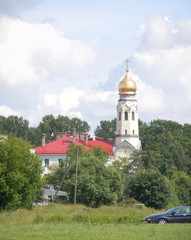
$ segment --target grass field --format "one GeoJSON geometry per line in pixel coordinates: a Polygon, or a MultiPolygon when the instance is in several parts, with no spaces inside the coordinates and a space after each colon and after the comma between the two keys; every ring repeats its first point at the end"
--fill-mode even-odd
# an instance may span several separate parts
{"type": "Polygon", "coordinates": [[[156,213],[157,211],[140,206],[135,207],[119,206],[106,206],[96,209],[88,208],[81,205],[49,205],[47,206],[36,207],[32,210],[27,210],[21,209],[16,211],[4,212],[0,212],[0,240],[79,240],[108,240],[112,239],[121,240],[127,239],[134,240],[163,239],[164,240],[191,240],[191,224],[168,224],[164,225],[152,224],[143,224],[141,220],[145,216],[152,213],[156,213]]]}

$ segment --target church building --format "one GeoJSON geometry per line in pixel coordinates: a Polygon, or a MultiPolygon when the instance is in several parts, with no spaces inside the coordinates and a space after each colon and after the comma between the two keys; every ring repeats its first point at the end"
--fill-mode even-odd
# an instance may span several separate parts
{"type": "Polygon", "coordinates": [[[136,98],[136,91],[137,89],[136,84],[133,79],[129,76],[129,70],[127,66],[126,73],[126,74],[122,81],[120,82],[118,88],[119,94],[119,98],[117,108],[117,115],[115,140],[113,148],[113,153],[115,157],[115,158],[120,157],[129,157],[135,149],[136,150],[140,150],[141,148],[141,142],[139,139],[138,113],[138,106],[136,98]]]}
{"type": "Polygon", "coordinates": [[[109,156],[108,163],[118,159],[121,157],[125,157],[129,158],[133,151],[141,149],[141,142],[139,139],[138,114],[138,106],[136,98],[136,91],[137,89],[136,84],[133,79],[129,75],[129,71],[128,67],[127,67],[125,76],[119,84],[118,88],[119,94],[119,98],[117,106],[117,117],[116,126],[115,139],[109,139],[105,141],[98,137],[94,139],[90,138],[87,133],[76,133],[75,128],[72,135],[69,135],[65,133],[58,133],[56,138],[57,140],[46,144],[45,139],[45,135],[42,136],[42,146],[34,149],[35,153],[39,155],[39,157],[42,161],[44,168],[44,174],[49,173],[48,167],[52,164],[58,164],[61,160],[66,158],[67,154],[67,150],[68,146],[72,143],[79,145],[83,145],[86,149],[90,149],[93,147],[100,147],[104,150],[108,152],[109,156]]]}

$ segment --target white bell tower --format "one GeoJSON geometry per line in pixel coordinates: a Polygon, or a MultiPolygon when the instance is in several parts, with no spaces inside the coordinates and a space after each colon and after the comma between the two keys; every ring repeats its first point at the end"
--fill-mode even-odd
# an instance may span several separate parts
{"type": "Polygon", "coordinates": [[[127,65],[126,73],[125,77],[123,79],[119,84],[118,91],[119,89],[119,98],[117,108],[117,116],[116,131],[114,151],[114,155],[117,157],[129,157],[134,150],[140,150],[141,148],[141,142],[139,139],[138,115],[138,106],[136,98],[136,84],[131,78],[129,75],[129,70],[127,65]]]}

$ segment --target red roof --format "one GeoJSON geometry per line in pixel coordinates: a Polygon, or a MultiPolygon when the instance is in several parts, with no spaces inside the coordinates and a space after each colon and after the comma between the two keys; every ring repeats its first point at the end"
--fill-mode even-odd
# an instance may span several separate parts
{"type": "MultiPolygon", "coordinates": [[[[67,149],[72,142],[72,138],[71,136],[67,136],[58,140],[48,143],[43,147],[37,147],[35,148],[35,152],[38,154],[67,154],[67,149]]],[[[113,149],[113,141],[92,140],[89,140],[87,145],[85,142],[86,141],[78,140],[80,141],[76,141],[75,144],[80,145],[84,145],[86,149],[89,149],[93,147],[100,147],[104,150],[108,152],[109,155],[112,155],[113,149]]]]}

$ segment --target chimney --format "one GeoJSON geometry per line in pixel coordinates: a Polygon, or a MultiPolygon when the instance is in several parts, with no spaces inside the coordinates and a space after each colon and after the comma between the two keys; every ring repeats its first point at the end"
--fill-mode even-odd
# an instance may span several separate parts
{"type": "Polygon", "coordinates": [[[108,138],[107,141],[113,141],[113,138],[108,138]]]}
{"type": "Polygon", "coordinates": [[[61,138],[61,134],[62,133],[58,132],[56,134],[56,140],[59,140],[61,138]]]}
{"type": "Polygon", "coordinates": [[[67,137],[66,136],[66,132],[62,132],[61,134],[61,138],[67,137]]]}
{"type": "Polygon", "coordinates": [[[73,143],[77,142],[76,141],[76,130],[77,129],[73,128],[73,143]]]}
{"type": "Polygon", "coordinates": [[[83,133],[80,134],[80,139],[81,141],[85,141],[85,134],[83,133]]]}
{"type": "Polygon", "coordinates": [[[88,145],[89,134],[87,133],[85,133],[85,143],[88,145]]]}
{"type": "Polygon", "coordinates": [[[42,136],[42,146],[43,148],[46,144],[46,134],[43,133],[42,136]]]}
{"type": "Polygon", "coordinates": [[[79,141],[80,135],[78,131],[76,134],[76,140],[79,141]]]}

